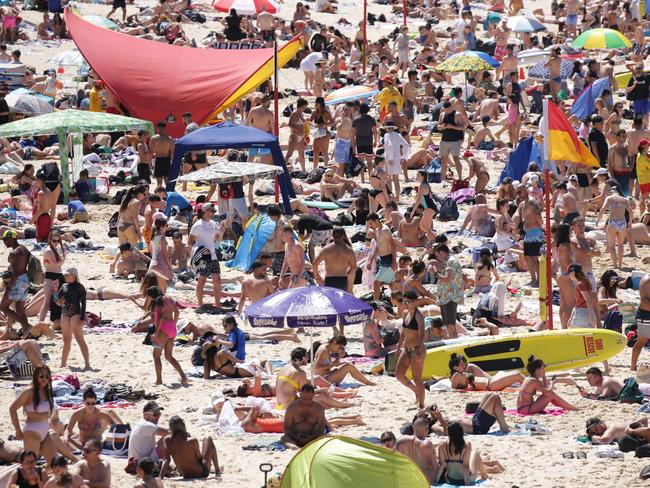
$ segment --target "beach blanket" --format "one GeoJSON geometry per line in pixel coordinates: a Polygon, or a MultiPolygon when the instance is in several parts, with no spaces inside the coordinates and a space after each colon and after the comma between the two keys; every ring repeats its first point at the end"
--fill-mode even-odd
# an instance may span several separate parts
{"type": "Polygon", "coordinates": [[[523,417],[534,415],[541,415],[560,416],[565,414],[568,411],[559,407],[548,407],[538,414],[527,414],[521,413],[516,409],[505,409],[505,413],[509,415],[513,415],[523,417]]]}

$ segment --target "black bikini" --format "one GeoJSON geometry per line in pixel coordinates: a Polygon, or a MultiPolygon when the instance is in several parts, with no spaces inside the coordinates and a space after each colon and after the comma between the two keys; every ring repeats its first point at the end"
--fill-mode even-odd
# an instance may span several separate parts
{"type": "Polygon", "coordinates": [[[407,324],[405,317],[403,320],[403,328],[412,330],[417,331],[419,330],[418,323],[416,319],[416,314],[413,314],[413,315],[411,319],[407,324]]]}

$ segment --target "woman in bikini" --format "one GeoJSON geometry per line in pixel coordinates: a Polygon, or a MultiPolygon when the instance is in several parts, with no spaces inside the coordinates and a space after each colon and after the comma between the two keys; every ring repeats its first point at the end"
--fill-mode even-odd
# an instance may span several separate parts
{"type": "Polygon", "coordinates": [[[465,440],[463,426],[458,422],[450,422],[447,427],[447,439],[438,446],[438,470],[436,479],[443,483],[459,486],[473,485],[477,478],[487,479],[490,474],[497,474],[503,472],[504,468],[498,461],[483,461],[479,451],[472,449],[470,442],[465,440]]]}
{"type": "Polygon", "coordinates": [[[420,169],[417,174],[417,183],[419,184],[417,193],[411,214],[411,218],[413,218],[419,206],[423,209],[420,224],[420,229],[426,233],[426,238],[429,243],[433,242],[435,238],[435,234],[433,230],[433,219],[438,211],[437,206],[432,197],[433,193],[427,179],[427,171],[424,169],[420,169]]]}
{"type": "Polygon", "coordinates": [[[309,120],[317,127],[313,134],[313,167],[319,166],[320,162],[320,158],[322,155],[324,167],[328,167],[329,158],[328,154],[329,140],[328,128],[334,123],[332,116],[326,107],[325,102],[323,97],[317,97],[315,101],[315,107],[309,120]]]}
{"type": "Polygon", "coordinates": [[[543,412],[546,407],[549,403],[568,410],[579,410],[579,408],[572,405],[563,399],[553,390],[555,381],[554,379],[549,382],[546,377],[544,361],[534,356],[529,356],[526,368],[529,375],[525,378],[518,395],[517,402],[517,410],[520,414],[531,415],[543,412]],[[538,391],[539,395],[535,396],[538,391]]]}
{"type": "Polygon", "coordinates": [[[495,265],[491,250],[487,248],[480,249],[480,256],[479,261],[475,266],[475,284],[474,293],[477,294],[490,292],[492,285],[492,277],[494,277],[494,282],[498,282],[500,278],[495,265]]]}
{"type": "Polygon", "coordinates": [[[66,257],[65,249],[62,243],[60,232],[57,230],[51,230],[48,239],[48,246],[43,253],[43,263],[45,274],[43,285],[43,300],[39,311],[38,322],[44,322],[46,316],[49,311],[54,287],[54,282],[63,277],[62,272],[62,265],[66,257]]]}
{"type": "Polygon", "coordinates": [[[388,202],[392,197],[391,192],[386,182],[386,173],[384,167],[386,161],[382,158],[378,158],[369,176],[369,182],[372,188],[369,193],[370,213],[375,213],[381,208],[386,208],[388,202]]]}
{"type": "Polygon", "coordinates": [[[600,209],[595,225],[598,226],[605,210],[609,210],[609,217],[606,228],[607,238],[607,243],[614,268],[620,269],[623,265],[624,247],[627,231],[629,221],[633,219],[632,210],[628,201],[619,191],[617,186],[610,187],[611,194],[606,197],[603,205],[600,209]]]}
{"type": "Polygon", "coordinates": [[[555,273],[555,279],[558,285],[560,293],[560,305],[559,312],[562,329],[568,328],[570,316],[575,304],[574,299],[575,289],[575,285],[569,274],[565,272],[574,260],[574,256],[570,236],[571,229],[569,224],[562,223],[558,225],[555,240],[556,252],[553,257],[556,258],[556,263],[559,267],[559,272],[555,273]]]}
{"type": "Polygon", "coordinates": [[[418,408],[424,409],[425,389],[422,377],[425,355],[424,339],[425,335],[424,317],[417,305],[418,295],[412,291],[404,291],[401,301],[406,307],[406,312],[403,317],[402,329],[396,352],[397,361],[395,372],[396,379],[405,386],[414,392],[418,408]],[[413,381],[407,378],[406,373],[409,367],[411,368],[413,381]]]}
{"type": "Polygon", "coordinates": [[[165,358],[174,368],[180,376],[182,385],[187,385],[189,382],[177,360],[173,356],[174,341],[177,333],[176,325],[179,315],[179,311],[174,301],[168,297],[157,286],[153,286],[147,289],[147,296],[151,298],[150,310],[155,328],[155,332],[152,338],[154,348],[153,354],[156,376],[156,385],[162,384],[162,366],[161,357],[164,350],[165,358]]]}
{"type": "Polygon", "coordinates": [[[76,268],[67,268],[64,273],[64,278],[65,282],[58,292],[59,299],[57,304],[61,307],[61,329],[63,337],[63,347],[61,355],[61,368],[65,368],[72,343],[73,336],[81,351],[84,361],[84,370],[90,370],[89,351],[84,337],[83,324],[85,318],[86,308],[86,292],[85,288],[78,280],[78,272],[76,268]]]}
{"type": "Polygon", "coordinates": [[[118,235],[119,245],[128,242],[135,247],[142,241],[142,235],[140,229],[140,225],[139,216],[142,203],[145,198],[145,186],[136,186],[129,189],[121,202],[118,213],[118,235]]]}
{"type": "Polygon", "coordinates": [[[42,455],[47,459],[51,459],[57,453],[49,437],[49,419],[52,414],[54,407],[50,369],[46,366],[35,367],[31,387],[25,388],[12,404],[9,409],[10,417],[15,430],[15,440],[22,440],[25,450],[34,452],[37,456],[42,455]],[[25,411],[26,420],[21,430],[17,411],[21,408],[25,411]]]}
{"type": "Polygon", "coordinates": [[[210,379],[210,373],[213,371],[223,376],[231,378],[250,378],[255,376],[255,374],[270,374],[271,362],[264,360],[257,362],[245,362],[239,359],[225,348],[220,348],[220,344],[216,341],[206,341],[203,346],[201,356],[204,360],[204,368],[203,379],[210,379]]]}
{"type": "Polygon", "coordinates": [[[616,133],[620,130],[622,121],[623,120],[622,116],[624,109],[624,105],[621,101],[614,104],[612,113],[608,116],[605,120],[603,131],[607,138],[609,145],[617,143],[617,138],[616,133]]]}
{"type": "MultiPolygon", "coordinates": [[[[411,265],[411,272],[404,282],[403,291],[410,291],[416,294],[417,297],[415,305],[417,307],[432,305],[436,305],[435,296],[424,287],[423,282],[426,271],[426,264],[422,261],[418,260],[413,262],[411,265]]],[[[439,314],[438,306],[436,308],[439,314]]]]}
{"type": "Polygon", "coordinates": [[[124,423],[114,411],[103,412],[97,408],[97,396],[92,388],[87,388],[83,394],[83,407],[75,411],[72,415],[67,426],[65,440],[71,445],[81,450],[86,442],[93,439],[102,440],[102,434],[107,425],[118,424],[124,423]],[[79,431],[78,435],[73,434],[75,426],[78,426],[79,431]]]}
{"type": "Polygon", "coordinates": [[[514,225],[508,212],[510,201],[505,198],[497,199],[496,206],[498,214],[495,220],[495,226],[496,228],[495,235],[492,240],[497,246],[498,252],[503,252],[509,249],[520,249],[520,247],[515,240],[514,225]]]}
{"type": "Polygon", "coordinates": [[[344,349],[347,344],[347,340],[343,335],[339,335],[332,338],[325,344],[319,344],[314,356],[314,370],[315,374],[321,376],[330,383],[337,385],[341,383],[349,374],[357,381],[368,386],[374,386],[375,384],[367,379],[364,374],[359,371],[354,364],[347,362],[341,362],[340,360],[344,353],[344,349]]]}
{"type": "Polygon", "coordinates": [[[158,278],[157,283],[162,292],[165,293],[168,283],[172,280],[174,276],[167,243],[165,236],[168,228],[168,224],[167,219],[159,218],[154,221],[154,235],[151,242],[152,256],[149,267],[149,272],[155,273],[158,278]]]}
{"type": "Polygon", "coordinates": [[[492,376],[473,363],[468,363],[465,356],[453,353],[449,362],[452,389],[483,391],[501,391],[506,388],[510,387],[517,383],[523,383],[525,376],[519,372],[500,372],[492,376]]]}
{"type": "Polygon", "coordinates": [[[601,277],[598,284],[597,297],[598,302],[597,303],[598,309],[600,316],[600,320],[603,320],[610,307],[623,303],[621,299],[616,297],[620,278],[615,270],[606,270],[601,277]]]}

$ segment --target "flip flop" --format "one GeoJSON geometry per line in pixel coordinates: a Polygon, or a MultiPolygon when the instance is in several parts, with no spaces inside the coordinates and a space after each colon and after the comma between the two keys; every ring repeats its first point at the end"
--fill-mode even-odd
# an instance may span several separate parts
{"type": "Polygon", "coordinates": [[[575,457],[573,452],[568,451],[563,453],[562,452],[562,457],[566,459],[574,459],[575,457]]]}
{"type": "Polygon", "coordinates": [[[583,451],[578,451],[576,454],[576,458],[579,459],[585,459],[587,458],[587,454],[583,451]]]}

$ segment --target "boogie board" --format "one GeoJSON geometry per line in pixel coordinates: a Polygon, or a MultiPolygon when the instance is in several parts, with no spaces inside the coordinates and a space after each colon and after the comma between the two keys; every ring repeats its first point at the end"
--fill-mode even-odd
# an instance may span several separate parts
{"type": "Polygon", "coordinates": [[[316,201],[305,200],[303,202],[307,207],[312,208],[317,208],[323,210],[334,210],[342,208],[336,202],[316,201]]]}
{"type": "MultiPolygon", "coordinates": [[[[449,376],[448,363],[452,353],[463,354],[470,363],[476,364],[487,372],[515,370],[525,371],[529,355],[534,355],[545,362],[547,371],[560,371],[582,367],[611,358],[623,350],[626,345],[626,337],[614,331],[602,329],[577,328],[570,329],[487,337],[479,340],[448,345],[428,350],[424,363],[423,378],[442,377],[449,376]]],[[[409,369],[407,376],[411,374],[409,369]]]]}

